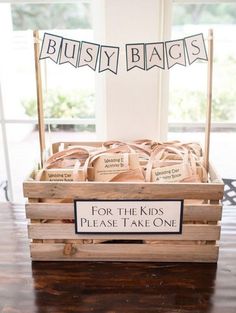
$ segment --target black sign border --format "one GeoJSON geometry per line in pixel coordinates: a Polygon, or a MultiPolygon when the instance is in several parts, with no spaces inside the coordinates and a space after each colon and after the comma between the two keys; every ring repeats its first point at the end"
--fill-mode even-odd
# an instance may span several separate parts
{"type": "Polygon", "coordinates": [[[166,235],[171,235],[182,234],[183,222],[183,216],[184,200],[182,199],[130,199],[110,199],[112,200],[106,199],[98,199],[100,200],[94,199],[74,199],[74,216],[75,234],[86,235],[90,234],[91,235],[111,235],[122,234],[126,235],[126,234],[130,235],[135,234],[140,234],[140,235],[144,234],[149,235],[147,234],[166,235]],[[77,229],[77,208],[76,203],[80,201],[81,202],[112,202],[121,201],[125,202],[129,201],[142,202],[140,201],[155,202],[160,202],[164,201],[173,202],[179,201],[181,205],[180,208],[180,224],[179,231],[177,232],[78,232],[77,229]]]}

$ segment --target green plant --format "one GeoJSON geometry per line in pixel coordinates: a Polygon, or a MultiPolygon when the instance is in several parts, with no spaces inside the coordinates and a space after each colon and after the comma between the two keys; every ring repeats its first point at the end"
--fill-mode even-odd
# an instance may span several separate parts
{"type": "Polygon", "coordinates": [[[78,3],[41,3],[11,4],[12,13],[13,29],[16,30],[41,29],[41,30],[50,29],[91,29],[91,3],[78,2],[78,3]]]}
{"type": "Polygon", "coordinates": [[[173,17],[174,18],[173,25],[200,24],[236,24],[236,16],[235,3],[229,3],[207,4],[199,4],[201,3],[193,4],[181,4],[178,3],[174,4],[173,17]]]}
{"type": "MultiPolygon", "coordinates": [[[[181,89],[182,90],[173,90],[171,98],[169,112],[170,119],[173,121],[194,122],[200,122],[205,120],[206,110],[206,94],[201,91],[189,91],[181,89]]],[[[236,100],[236,92],[232,90],[221,90],[213,96],[212,111],[212,120],[215,121],[222,121],[220,122],[229,121],[235,119],[236,105],[235,98],[236,100]]]]}
{"type": "MultiPolygon", "coordinates": [[[[83,90],[79,92],[64,93],[61,91],[55,90],[51,90],[48,94],[44,96],[44,114],[45,118],[95,118],[94,98],[94,94],[86,90],[83,90]]],[[[37,117],[37,108],[36,99],[26,99],[21,101],[26,113],[29,117],[37,117]]],[[[87,130],[94,130],[94,125],[73,125],[73,119],[71,125],[51,125],[54,130],[62,129],[87,130]]]]}

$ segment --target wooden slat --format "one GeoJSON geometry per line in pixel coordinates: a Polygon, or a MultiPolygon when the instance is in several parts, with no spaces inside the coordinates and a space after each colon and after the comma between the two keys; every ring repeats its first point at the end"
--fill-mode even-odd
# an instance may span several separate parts
{"type": "Polygon", "coordinates": [[[24,183],[24,196],[34,198],[68,198],[72,199],[76,198],[81,199],[146,199],[144,200],[153,199],[205,199],[218,200],[223,198],[223,184],[197,183],[178,183],[174,184],[140,183],[117,183],[87,182],[36,182],[29,181],[24,183]]]}
{"type": "Polygon", "coordinates": [[[172,234],[165,235],[147,234],[110,234],[75,234],[75,228],[74,224],[42,224],[36,223],[34,224],[29,224],[28,227],[29,234],[29,238],[34,239],[97,239],[114,240],[112,239],[121,240],[138,240],[136,239],[143,240],[218,240],[220,235],[220,225],[183,225],[183,230],[182,234],[178,235],[172,234]]]}
{"type": "Polygon", "coordinates": [[[74,212],[73,203],[40,203],[35,205],[30,204],[26,204],[25,206],[26,210],[26,217],[30,219],[73,219],[74,217],[74,212]]]}
{"type": "Polygon", "coordinates": [[[214,245],[191,245],[187,246],[163,245],[133,244],[99,244],[95,245],[89,244],[77,245],[75,244],[68,250],[69,254],[65,253],[65,244],[31,244],[31,255],[33,260],[39,260],[50,261],[57,260],[74,261],[78,260],[83,261],[139,261],[154,261],[177,262],[179,261],[184,262],[216,262],[218,255],[218,247],[214,245]]]}
{"type": "Polygon", "coordinates": [[[214,205],[203,204],[199,205],[185,205],[184,208],[184,221],[217,221],[221,220],[222,214],[222,205],[216,204],[214,205]]]}
{"type": "MultiPolygon", "coordinates": [[[[26,217],[32,219],[74,219],[74,210],[73,203],[56,203],[58,204],[51,203],[38,203],[36,204],[26,204],[26,217]]],[[[204,204],[199,205],[184,205],[184,221],[216,221],[221,220],[222,210],[222,206],[217,204],[212,205],[204,204]]]]}

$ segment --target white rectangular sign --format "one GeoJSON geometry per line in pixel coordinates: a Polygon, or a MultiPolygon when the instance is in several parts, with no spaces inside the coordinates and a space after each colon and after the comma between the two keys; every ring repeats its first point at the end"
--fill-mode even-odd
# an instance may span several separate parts
{"type": "Polygon", "coordinates": [[[104,233],[138,233],[142,234],[146,233],[165,234],[182,234],[183,204],[183,200],[123,200],[96,200],[92,201],[88,200],[74,200],[75,210],[75,230],[76,234],[87,233],[99,234],[104,233]]]}

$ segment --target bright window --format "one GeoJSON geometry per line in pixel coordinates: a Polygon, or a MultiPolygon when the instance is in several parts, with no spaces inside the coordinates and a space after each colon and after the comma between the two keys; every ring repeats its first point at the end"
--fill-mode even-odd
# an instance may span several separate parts
{"type": "MultiPolygon", "coordinates": [[[[205,1],[197,0],[193,1],[181,0],[174,0],[172,8],[172,38],[180,38],[202,32],[207,40],[208,33],[208,29],[212,28],[214,32],[214,50],[213,83],[212,124],[210,147],[210,159],[219,173],[224,178],[232,178],[236,177],[236,167],[233,166],[236,153],[235,146],[231,143],[235,141],[236,119],[236,91],[235,87],[236,69],[236,42],[235,38],[236,24],[236,5],[235,1],[214,0],[210,1],[205,1]]],[[[195,141],[200,142],[204,148],[204,129],[206,114],[207,74],[207,63],[204,61],[199,61],[187,67],[175,66],[170,72],[170,88],[169,92],[170,96],[169,107],[169,127],[168,140],[176,139],[184,141],[195,141]]]]}
{"type": "MultiPolygon", "coordinates": [[[[236,23],[236,3],[222,3],[218,2],[210,4],[206,4],[198,2],[191,1],[191,4],[182,3],[179,1],[173,4],[173,13],[172,38],[181,38],[202,32],[207,39],[209,27],[214,30],[214,64],[213,87],[213,109],[212,118],[213,122],[236,122],[236,90],[234,84],[236,77],[236,43],[235,39],[236,23]]],[[[177,66],[170,71],[170,89],[169,122],[204,122],[205,118],[206,92],[207,66],[206,62],[198,62],[186,67],[177,66]]]]}
{"type": "MultiPolygon", "coordinates": [[[[22,182],[37,163],[39,159],[39,152],[38,133],[36,125],[37,118],[36,95],[36,87],[34,67],[33,30],[39,29],[41,38],[45,31],[60,35],[66,38],[78,40],[93,41],[93,32],[91,20],[92,10],[90,1],[79,1],[72,3],[32,4],[18,4],[0,3],[0,84],[1,92],[0,103],[2,110],[0,125],[2,128],[0,140],[1,147],[5,138],[8,144],[8,153],[1,150],[0,159],[7,162],[6,171],[0,169],[0,200],[4,199],[3,183],[8,179],[9,191],[12,191],[14,201],[22,201],[22,182]]],[[[53,142],[63,140],[94,140],[95,134],[95,74],[90,68],[75,68],[68,64],[58,65],[49,60],[41,61],[43,87],[44,107],[45,118],[49,121],[46,127],[46,140],[48,145],[53,142]]]]}

